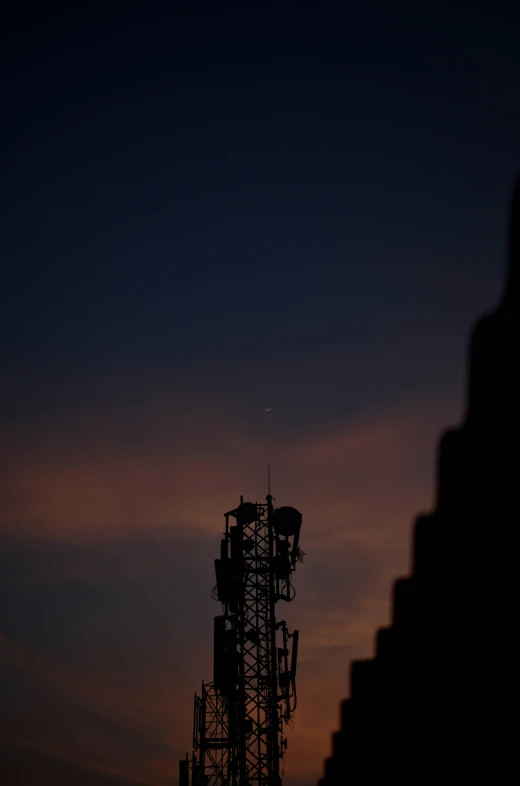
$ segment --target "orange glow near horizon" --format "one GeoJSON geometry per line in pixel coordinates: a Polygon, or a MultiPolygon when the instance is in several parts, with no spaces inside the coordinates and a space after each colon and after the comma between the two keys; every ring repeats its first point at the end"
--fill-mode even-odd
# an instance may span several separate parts
{"type": "MultiPolygon", "coordinates": [[[[266,443],[228,423],[209,424],[203,446],[194,439],[176,444],[174,420],[144,446],[123,443],[117,422],[84,416],[61,431],[54,424],[9,445],[13,459],[5,480],[8,491],[1,512],[5,544],[41,555],[24,579],[44,592],[56,585],[101,595],[90,607],[62,620],[65,654],[52,644],[39,648],[7,635],[1,638],[0,662],[15,684],[31,690],[40,707],[49,707],[49,721],[31,717],[29,705],[18,702],[10,732],[21,745],[86,765],[99,772],[123,773],[130,783],[161,784],[176,776],[178,760],[191,745],[192,699],[202,679],[212,679],[211,626],[215,610],[209,596],[213,580],[212,551],[217,552],[223,512],[235,504],[240,493],[252,499],[263,495],[266,443]],[[108,744],[103,722],[120,731],[120,743],[108,744]],[[144,739],[143,751],[125,755],[125,747],[136,738],[144,739]],[[104,719],[99,729],[92,727],[90,714],[104,719]],[[55,739],[63,742],[56,753],[55,739]]],[[[391,579],[408,571],[411,518],[431,504],[436,436],[441,426],[451,419],[446,407],[425,406],[397,409],[384,418],[366,416],[354,423],[287,441],[276,448],[272,485],[278,504],[295,504],[303,513],[302,545],[307,555],[295,576],[296,601],[282,611],[291,628],[299,628],[298,706],[293,730],[289,730],[285,769],[287,783],[313,783],[330,748],[330,735],[337,723],[339,700],[347,694],[349,661],[371,655],[376,628],[387,623],[391,579]]]]}

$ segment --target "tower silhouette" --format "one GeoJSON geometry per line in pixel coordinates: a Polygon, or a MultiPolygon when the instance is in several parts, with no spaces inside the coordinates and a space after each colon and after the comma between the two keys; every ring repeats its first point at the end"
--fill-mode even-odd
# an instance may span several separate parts
{"type": "Polygon", "coordinates": [[[281,786],[286,739],[283,735],[283,726],[291,721],[296,705],[296,676],[298,632],[289,633],[286,621],[276,619],[276,604],[280,601],[290,602],[296,597],[291,578],[298,561],[303,561],[299,540],[302,516],[297,509],[286,506],[274,508],[269,482],[269,492],[264,503],[244,502],[242,496],[238,507],[224,514],[226,525],[219,558],[215,560],[216,585],[211,596],[221,602],[223,613],[214,618],[214,676],[212,682],[202,684],[201,694],[194,699],[193,753],[179,762],[179,785],[190,786],[281,786]]]}
{"type": "Polygon", "coordinates": [[[376,657],[352,663],[350,697],[341,703],[340,730],[333,735],[332,756],[325,761],[325,775],[319,786],[389,783],[412,784],[471,783],[477,780],[492,784],[511,782],[518,768],[515,731],[518,690],[518,651],[514,632],[518,593],[515,536],[519,497],[518,463],[520,392],[517,373],[520,246],[520,179],[513,194],[507,279],[500,306],[477,322],[471,337],[467,405],[462,425],[442,435],[438,452],[436,505],[433,511],[415,520],[411,576],[394,582],[392,624],[376,633],[376,657]]]}

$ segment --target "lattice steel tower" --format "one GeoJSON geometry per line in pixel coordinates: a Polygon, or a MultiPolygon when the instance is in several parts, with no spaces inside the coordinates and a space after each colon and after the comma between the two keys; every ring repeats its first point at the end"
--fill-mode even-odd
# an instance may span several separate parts
{"type": "Polygon", "coordinates": [[[302,518],[301,513],[292,507],[274,508],[273,498],[269,493],[264,503],[241,502],[237,508],[225,514],[226,526],[219,559],[215,559],[216,585],[211,595],[222,604],[223,613],[214,619],[214,682],[202,683],[201,696],[195,696],[193,742],[193,755],[180,762],[180,786],[190,786],[190,769],[192,786],[281,786],[281,763],[288,742],[283,736],[283,725],[291,721],[296,705],[296,674],[298,631],[289,634],[285,621],[276,621],[275,607],[279,600],[292,601],[295,595],[290,579],[298,560],[303,561],[299,540],[302,518]]]}

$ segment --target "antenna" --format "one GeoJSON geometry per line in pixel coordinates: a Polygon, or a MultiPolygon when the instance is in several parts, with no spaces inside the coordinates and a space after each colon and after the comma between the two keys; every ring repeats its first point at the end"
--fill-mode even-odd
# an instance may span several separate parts
{"type": "Polygon", "coordinates": [[[267,476],[268,474],[268,494],[270,497],[271,492],[270,481],[270,465],[268,465],[267,476]]]}

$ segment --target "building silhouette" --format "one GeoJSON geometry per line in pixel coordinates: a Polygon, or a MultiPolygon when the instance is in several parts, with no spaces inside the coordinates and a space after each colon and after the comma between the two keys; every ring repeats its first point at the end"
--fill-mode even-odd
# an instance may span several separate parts
{"type": "Polygon", "coordinates": [[[378,630],[374,657],[351,664],[350,697],[341,703],[340,728],[333,736],[332,755],[325,761],[325,775],[318,786],[373,784],[469,784],[475,781],[501,785],[517,779],[518,648],[515,636],[519,571],[515,532],[519,520],[520,482],[518,469],[520,393],[518,378],[518,322],[520,262],[520,179],[513,195],[506,288],[499,306],[478,321],[471,336],[466,414],[459,428],[444,433],[439,444],[435,509],[414,521],[412,575],[394,582],[391,626],[378,630]]]}

